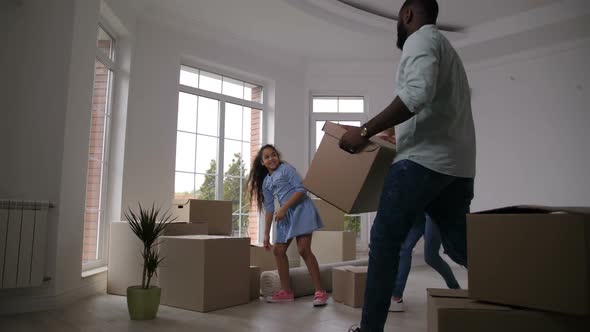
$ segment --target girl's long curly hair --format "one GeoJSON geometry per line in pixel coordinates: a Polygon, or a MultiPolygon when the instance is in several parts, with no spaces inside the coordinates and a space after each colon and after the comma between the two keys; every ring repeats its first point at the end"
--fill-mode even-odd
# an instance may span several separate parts
{"type": "Polygon", "coordinates": [[[279,162],[282,163],[280,153],[273,145],[268,144],[261,147],[252,163],[250,175],[248,181],[249,194],[251,200],[255,200],[259,211],[263,211],[264,202],[263,185],[264,178],[268,175],[269,171],[262,163],[262,154],[265,149],[270,148],[274,150],[279,158],[279,162]]]}

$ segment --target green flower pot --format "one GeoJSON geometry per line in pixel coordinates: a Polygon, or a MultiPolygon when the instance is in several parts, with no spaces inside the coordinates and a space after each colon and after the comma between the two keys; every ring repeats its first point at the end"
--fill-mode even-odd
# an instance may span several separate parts
{"type": "Polygon", "coordinates": [[[156,317],[160,302],[161,292],[161,288],[154,286],[150,286],[149,289],[144,289],[139,286],[132,286],[127,288],[127,301],[128,309],[131,320],[148,320],[153,319],[156,317]]]}

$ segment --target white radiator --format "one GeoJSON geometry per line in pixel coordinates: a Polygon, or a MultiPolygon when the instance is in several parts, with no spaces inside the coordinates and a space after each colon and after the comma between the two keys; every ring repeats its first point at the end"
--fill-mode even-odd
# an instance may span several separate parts
{"type": "Polygon", "coordinates": [[[43,201],[0,200],[0,288],[19,288],[40,286],[44,278],[46,241],[47,237],[47,212],[52,206],[51,202],[43,201]]]}

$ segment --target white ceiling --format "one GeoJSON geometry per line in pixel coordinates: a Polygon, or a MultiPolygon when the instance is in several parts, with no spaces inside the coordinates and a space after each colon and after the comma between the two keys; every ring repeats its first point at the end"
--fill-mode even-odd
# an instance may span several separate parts
{"type": "MultiPolygon", "coordinates": [[[[353,59],[374,60],[393,60],[400,54],[395,48],[395,20],[369,12],[375,12],[385,16],[395,16],[404,0],[165,0],[140,0],[142,13],[145,18],[218,39],[244,44],[256,48],[280,51],[280,53],[308,59],[326,59],[347,60],[353,59]],[[366,8],[368,12],[355,7],[366,8]],[[348,5],[353,2],[356,7],[348,5]]],[[[457,32],[445,32],[450,40],[466,47],[490,40],[490,31],[503,31],[493,37],[500,39],[529,30],[535,27],[541,32],[544,24],[556,24],[554,16],[565,22],[584,15],[590,17],[590,0],[439,0],[440,13],[439,22],[444,26],[455,28],[457,32]]],[[[590,29],[576,32],[582,37],[590,33],[590,29]]],[[[477,54],[488,54],[479,47],[477,54]]],[[[525,38],[535,38],[529,32],[525,38]]],[[[544,43],[552,41],[541,38],[544,43]]]]}
{"type": "MultiPolygon", "coordinates": [[[[558,0],[479,0],[439,0],[439,14],[438,25],[457,27],[459,29],[465,29],[480,24],[496,20],[503,17],[516,14],[549,4],[558,0]]],[[[340,0],[343,2],[381,14],[390,18],[397,17],[399,10],[404,2],[404,0],[340,0]]]]}

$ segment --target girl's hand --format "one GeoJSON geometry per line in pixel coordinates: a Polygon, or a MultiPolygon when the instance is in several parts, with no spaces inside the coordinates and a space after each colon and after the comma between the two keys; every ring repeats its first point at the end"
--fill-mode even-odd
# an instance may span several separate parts
{"type": "Polygon", "coordinates": [[[263,245],[266,250],[270,250],[271,247],[270,242],[270,235],[267,234],[264,236],[263,245]]]}
{"type": "Polygon", "coordinates": [[[276,221],[279,221],[285,218],[286,214],[286,210],[282,207],[276,211],[274,215],[276,221]]]}

